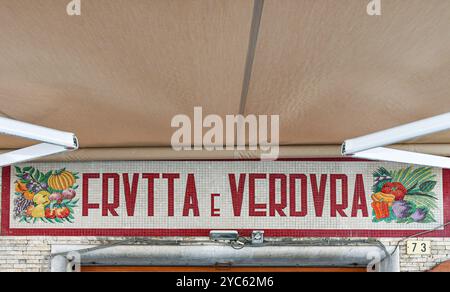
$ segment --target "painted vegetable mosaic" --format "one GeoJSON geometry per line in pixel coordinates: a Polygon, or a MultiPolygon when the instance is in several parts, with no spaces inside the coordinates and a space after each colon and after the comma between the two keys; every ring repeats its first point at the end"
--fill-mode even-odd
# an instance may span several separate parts
{"type": "Polygon", "coordinates": [[[59,223],[73,223],[74,218],[73,214],[78,202],[76,190],[79,188],[76,182],[78,178],[78,174],[69,171],[64,168],[59,170],[55,170],[44,173],[33,167],[29,166],[23,168],[15,167],[17,180],[15,182],[14,217],[21,222],[32,223],[40,222],[56,224],[59,223]]]}
{"type": "Polygon", "coordinates": [[[415,168],[411,167],[395,170],[391,170],[381,167],[373,173],[374,181],[372,198],[373,218],[373,222],[419,223],[429,223],[436,222],[433,212],[437,207],[437,198],[434,189],[437,183],[431,167],[423,167],[415,168]]]}

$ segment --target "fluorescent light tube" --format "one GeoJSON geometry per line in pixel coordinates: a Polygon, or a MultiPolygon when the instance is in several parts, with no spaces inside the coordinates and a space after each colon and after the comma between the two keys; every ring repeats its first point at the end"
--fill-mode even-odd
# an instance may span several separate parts
{"type": "Polygon", "coordinates": [[[60,146],[44,143],[39,144],[17,150],[5,153],[0,156],[0,166],[10,165],[16,163],[27,161],[59,153],[67,151],[67,148],[60,146]]]}
{"type": "Polygon", "coordinates": [[[0,117],[0,134],[16,136],[28,139],[35,140],[57,145],[64,146],[68,149],[74,149],[78,148],[75,135],[72,133],[64,132],[31,124],[10,119],[0,117]]]}
{"type": "Polygon", "coordinates": [[[381,147],[401,142],[450,129],[450,112],[445,114],[440,115],[378,132],[344,141],[342,148],[342,155],[375,160],[381,160],[432,166],[446,168],[450,168],[450,159],[446,157],[410,152],[391,149],[381,147]]]}
{"type": "Polygon", "coordinates": [[[387,148],[380,147],[372,149],[363,151],[355,153],[352,157],[373,160],[382,160],[396,162],[430,166],[442,168],[450,168],[450,158],[439,156],[405,151],[387,148]]]}
{"type": "Polygon", "coordinates": [[[372,148],[386,146],[431,134],[447,130],[450,130],[450,112],[441,115],[400,126],[352,139],[344,141],[343,154],[352,154],[360,151],[367,150],[372,148]]]}
{"type": "Polygon", "coordinates": [[[37,141],[45,142],[36,145],[13,151],[5,153],[0,155],[0,167],[26,161],[72,150],[78,149],[78,139],[73,133],[65,132],[14,120],[0,117],[0,134],[15,136],[37,141]]]}

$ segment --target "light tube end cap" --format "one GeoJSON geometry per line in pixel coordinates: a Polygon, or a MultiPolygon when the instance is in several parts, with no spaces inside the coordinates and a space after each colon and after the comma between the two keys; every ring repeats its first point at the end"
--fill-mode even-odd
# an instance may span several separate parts
{"type": "Polygon", "coordinates": [[[73,144],[72,146],[67,148],[69,150],[77,150],[79,147],[79,141],[76,135],[74,133],[73,135],[73,144]]]}
{"type": "Polygon", "coordinates": [[[341,155],[344,156],[351,156],[351,154],[346,153],[346,142],[344,141],[341,146],[341,155]]]}

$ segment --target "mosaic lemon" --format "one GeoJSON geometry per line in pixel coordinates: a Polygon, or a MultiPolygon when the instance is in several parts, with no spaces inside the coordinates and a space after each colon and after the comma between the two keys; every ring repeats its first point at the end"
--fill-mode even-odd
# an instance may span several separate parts
{"type": "Polygon", "coordinates": [[[45,217],[45,206],[43,205],[39,205],[35,207],[34,207],[31,212],[32,217],[37,218],[41,218],[45,217]]]}
{"type": "Polygon", "coordinates": [[[49,200],[50,193],[46,191],[42,191],[38,193],[34,196],[34,203],[39,206],[44,206],[44,207],[50,204],[50,198],[49,200]]]}

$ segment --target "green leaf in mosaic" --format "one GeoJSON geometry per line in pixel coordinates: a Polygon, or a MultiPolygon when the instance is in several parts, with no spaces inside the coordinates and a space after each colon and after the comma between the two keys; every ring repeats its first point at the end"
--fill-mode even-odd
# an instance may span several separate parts
{"type": "Polygon", "coordinates": [[[417,195],[408,195],[403,199],[408,202],[412,203],[419,208],[426,208],[429,210],[433,210],[437,208],[437,203],[435,198],[429,196],[417,195]]]}
{"type": "Polygon", "coordinates": [[[406,184],[405,180],[409,177],[410,177],[411,172],[412,168],[412,166],[410,166],[406,168],[401,170],[399,174],[398,181],[401,182],[405,183],[406,184]]]}
{"type": "Polygon", "coordinates": [[[381,177],[385,176],[390,177],[391,175],[391,174],[386,168],[382,167],[378,168],[373,174],[374,177],[381,177]]]}
{"type": "Polygon", "coordinates": [[[419,187],[419,189],[423,192],[429,192],[433,190],[437,183],[436,181],[426,181],[422,183],[421,183],[419,187]]]}
{"type": "Polygon", "coordinates": [[[52,175],[52,171],[48,171],[45,175],[46,180],[48,180],[48,178],[52,175]]]}
{"type": "Polygon", "coordinates": [[[413,189],[417,186],[428,180],[432,180],[435,176],[432,172],[432,168],[428,167],[421,167],[413,170],[409,166],[409,168],[397,171],[394,173],[392,181],[393,181],[402,183],[408,190],[413,189]]]}

